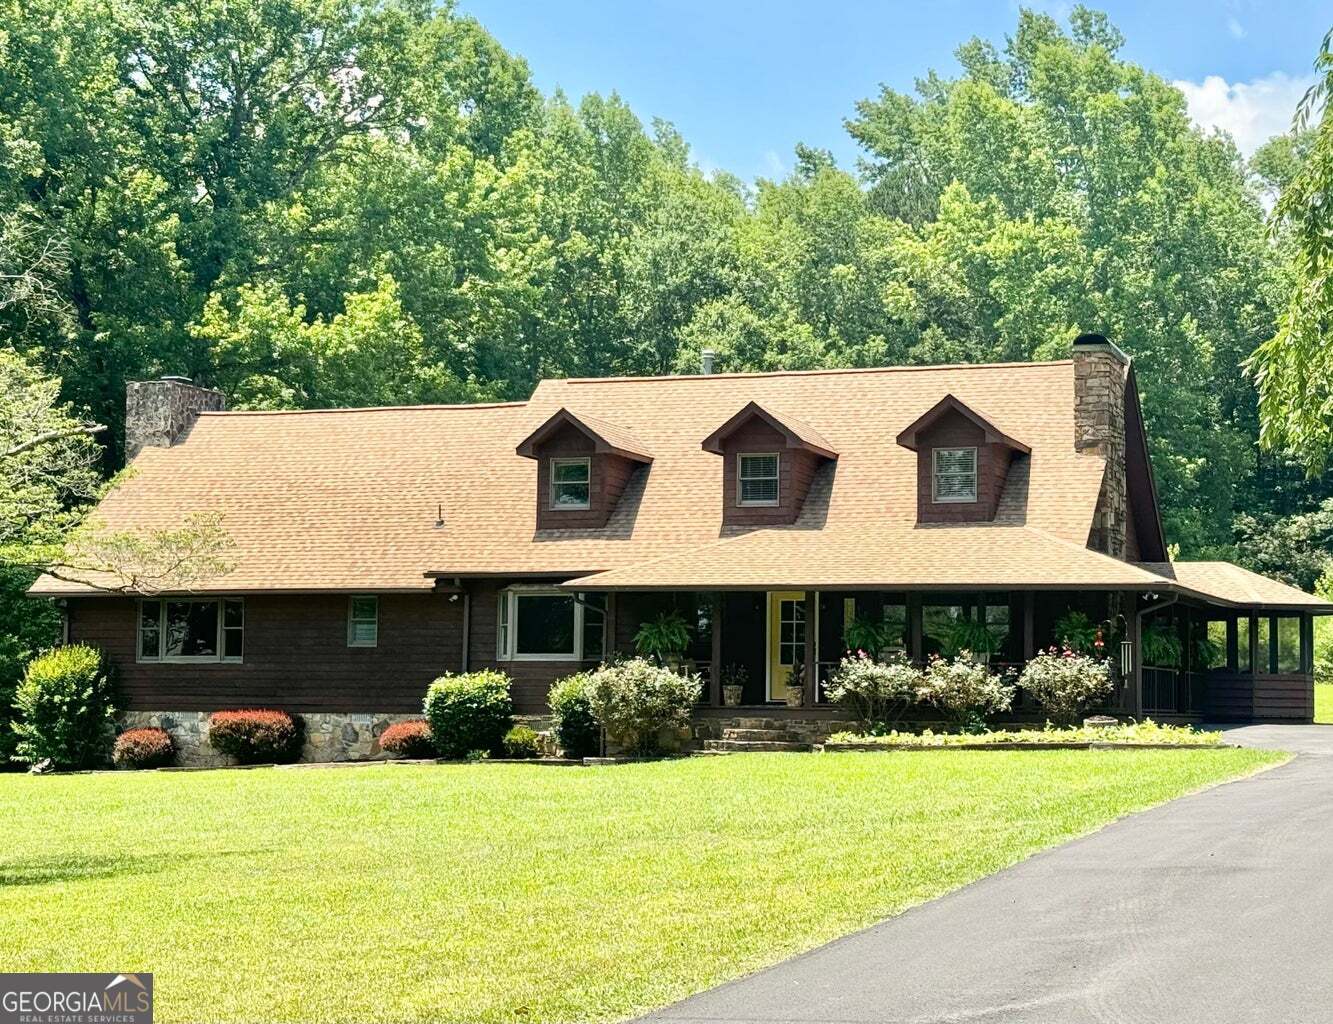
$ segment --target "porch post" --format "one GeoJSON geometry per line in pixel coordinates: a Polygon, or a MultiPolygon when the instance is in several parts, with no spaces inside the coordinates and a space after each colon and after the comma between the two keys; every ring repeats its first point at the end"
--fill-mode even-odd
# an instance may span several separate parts
{"type": "Polygon", "coordinates": [[[1130,679],[1126,681],[1129,689],[1125,702],[1129,715],[1138,721],[1142,717],[1143,669],[1142,644],[1142,617],[1137,608],[1139,597],[1136,593],[1131,603],[1132,613],[1128,616],[1129,632],[1132,645],[1134,667],[1130,679]]]}
{"type": "Polygon", "coordinates": [[[805,594],[805,651],[803,679],[803,706],[814,707],[816,698],[818,666],[818,592],[807,590],[805,594]]]}
{"type": "Polygon", "coordinates": [[[909,658],[916,662],[924,662],[923,645],[922,597],[920,593],[909,593],[907,595],[907,605],[909,640],[909,658]]]}
{"type": "Polygon", "coordinates": [[[710,596],[713,603],[713,607],[709,688],[709,705],[713,707],[722,706],[721,675],[723,614],[724,601],[721,592],[713,592],[710,596]]]}
{"type": "Polygon", "coordinates": [[[1032,660],[1035,654],[1035,593],[1029,590],[1023,593],[1023,659],[1025,663],[1032,660]]]}

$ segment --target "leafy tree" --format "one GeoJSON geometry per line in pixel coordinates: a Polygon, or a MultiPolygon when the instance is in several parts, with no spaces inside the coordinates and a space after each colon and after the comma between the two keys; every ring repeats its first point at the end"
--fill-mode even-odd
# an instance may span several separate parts
{"type": "Polygon", "coordinates": [[[1294,282],[1278,323],[1277,333],[1255,352],[1252,364],[1260,392],[1261,440],[1267,447],[1289,449],[1314,473],[1323,472],[1333,445],[1333,356],[1327,338],[1333,327],[1333,223],[1329,197],[1333,195],[1333,113],[1326,102],[1333,91],[1333,32],[1325,35],[1315,66],[1318,79],[1305,96],[1297,114],[1297,130],[1311,133],[1291,143],[1292,154],[1271,150],[1266,153],[1269,165],[1286,155],[1276,174],[1276,184],[1283,186],[1274,211],[1274,229],[1289,238],[1294,257],[1294,282]],[[1309,121],[1322,109],[1317,127],[1309,129],[1309,121]]]}

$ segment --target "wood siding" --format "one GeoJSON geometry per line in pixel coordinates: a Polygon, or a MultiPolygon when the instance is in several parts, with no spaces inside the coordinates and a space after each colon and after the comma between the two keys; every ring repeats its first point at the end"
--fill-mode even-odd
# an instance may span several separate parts
{"type": "Polygon", "coordinates": [[[538,530],[599,528],[605,526],[638,463],[618,455],[594,452],[594,442],[580,430],[567,425],[539,446],[537,465],[536,523],[538,530]],[[551,503],[550,481],[552,461],[559,458],[589,458],[589,509],[552,509],[551,503]]]}
{"type": "Polygon", "coordinates": [[[372,649],[347,646],[348,595],[249,596],[245,598],[244,660],[240,663],[137,663],[137,601],[109,596],[69,600],[69,639],[102,648],[118,669],[125,710],[209,711],[247,707],[271,707],[297,712],[408,713],[420,711],[427,686],[436,677],[461,666],[462,599],[450,601],[449,595],[380,595],[378,645],[372,649]]]}
{"type": "Polygon", "coordinates": [[[995,443],[987,444],[982,429],[957,412],[949,412],[921,432],[918,442],[918,521],[922,523],[949,523],[993,521],[1004,486],[1012,454],[1010,447],[995,443]],[[973,502],[956,502],[936,503],[933,498],[934,448],[976,447],[977,451],[977,500],[973,502]]]}
{"type": "Polygon", "coordinates": [[[756,417],[734,430],[722,443],[723,475],[723,521],[726,526],[756,527],[791,524],[797,519],[821,458],[810,452],[786,447],[786,438],[778,431],[756,417]],[[779,457],[779,501],[775,506],[743,506],[737,504],[737,456],[743,453],[776,453],[779,457]]]}
{"type": "Polygon", "coordinates": [[[1207,718],[1219,721],[1283,721],[1312,722],[1314,713],[1313,679],[1310,675],[1228,673],[1214,672],[1208,676],[1205,710],[1207,718]]]}

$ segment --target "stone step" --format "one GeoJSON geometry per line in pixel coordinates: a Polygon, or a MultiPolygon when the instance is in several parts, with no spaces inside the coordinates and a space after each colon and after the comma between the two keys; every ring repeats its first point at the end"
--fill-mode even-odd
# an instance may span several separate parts
{"type": "Polygon", "coordinates": [[[784,720],[764,717],[739,717],[734,720],[735,728],[746,729],[785,729],[787,724],[784,720]]]}
{"type": "Polygon", "coordinates": [[[811,750],[811,744],[794,741],[751,741],[729,740],[707,740],[704,744],[705,751],[716,752],[766,752],[807,751],[811,750]]]}
{"type": "Polygon", "coordinates": [[[732,728],[728,727],[721,730],[721,738],[725,740],[750,741],[785,741],[800,742],[800,737],[789,730],[770,728],[732,728]]]}

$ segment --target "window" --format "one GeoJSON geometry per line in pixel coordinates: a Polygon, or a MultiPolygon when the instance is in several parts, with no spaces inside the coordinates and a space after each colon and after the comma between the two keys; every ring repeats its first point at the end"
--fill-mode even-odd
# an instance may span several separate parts
{"type": "Polygon", "coordinates": [[[1301,648],[1301,621],[1299,617],[1284,616],[1276,618],[1277,655],[1276,671],[1280,674],[1297,674],[1302,672],[1304,661],[1301,648]]]}
{"type": "Polygon", "coordinates": [[[933,448],[933,502],[938,503],[969,503],[977,501],[977,448],[933,448]]]}
{"type": "Polygon", "coordinates": [[[497,653],[500,660],[593,660],[602,658],[605,648],[605,597],[601,595],[574,595],[558,590],[515,588],[500,593],[497,624],[497,653]]]}
{"type": "Polygon", "coordinates": [[[803,663],[805,651],[805,634],[806,628],[804,599],[781,599],[779,605],[779,636],[778,643],[779,665],[785,667],[794,666],[803,663]]]}
{"type": "Polygon", "coordinates": [[[355,595],[349,598],[349,613],[347,642],[349,647],[376,647],[378,636],[378,598],[373,595],[355,595]]]}
{"type": "Polygon", "coordinates": [[[551,461],[551,508],[569,510],[588,509],[590,505],[590,458],[558,458],[551,461]]]}
{"type": "Polygon", "coordinates": [[[244,606],[242,599],[160,599],[141,601],[139,607],[138,640],[138,660],[176,662],[241,661],[243,656],[244,606]]]}
{"type": "Polygon", "coordinates": [[[779,456],[775,454],[738,454],[738,504],[744,506],[773,506],[779,504],[779,456]]]}

